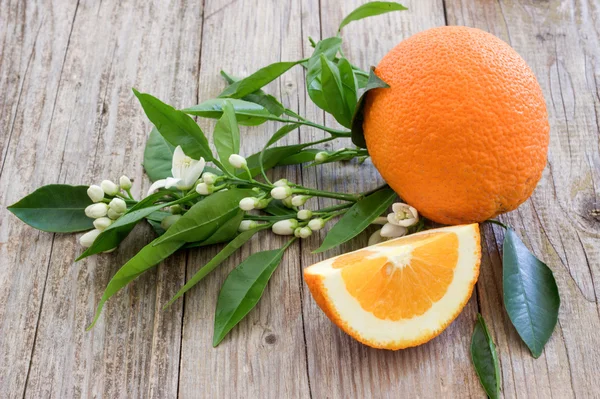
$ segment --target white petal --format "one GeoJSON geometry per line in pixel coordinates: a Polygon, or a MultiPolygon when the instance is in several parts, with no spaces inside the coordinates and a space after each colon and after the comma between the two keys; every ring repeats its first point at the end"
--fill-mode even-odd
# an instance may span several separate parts
{"type": "Polygon", "coordinates": [[[390,213],[389,215],[388,213],[387,219],[388,223],[395,225],[399,225],[399,223],[395,216],[395,213],[390,213]]]}
{"type": "Polygon", "coordinates": [[[406,205],[407,204],[401,203],[395,203],[392,205],[392,209],[394,213],[396,213],[400,211],[403,211],[406,205]]]}
{"type": "Polygon", "coordinates": [[[162,179],[155,181],[150,187],[147,194],[148,195],[152,194],[152,193],[160,188],[164,188],[166,184],[167,180],[165,179],[162,179]]]}
{"type": "Polygon", "coordinates": [[[389,223],[385,225],[382,227],[380,234],[383,237],[390,238],[394,238],[403,236],[407,233],[407,229],[405,227],[394,225],[389,223]]]}
{"type": "Polygon", "coordinates": [[[416,218],[408,218],[410,219],[406,219],[398,221],[397,224],[399,226],[408,227],[413,225],[417,223],[418,219],[416,218]]]}
{"type": "Polygon", "coordinates": [[[165,188],[169,189],[170,188],[175,186],[180,182],[183,180],[179,178],[169,177],[166,180],[165,184],[165,188]]]}
{"type": "Polygon", "coordinates": [[[203,170],[205,166],[205,160],[201,157],[199,161],[194,161],[191,167],[187,169],[184,176],[182,176],[183,180],[183,184],[187,187],[193,186],[195,182],[199,179],[202,174],[203,170]]]}
{"type": "Polygon", "coordinates": [[[418,220],[418,212],[415,207],[410,206],[408,207],[409,211],[416,220],[418,220]]]}
{"type": "Polygon", "coordinates": [[[182,177],[181,172],[181,167],[186,156],[181,147],[182,146],[177,146],[174,151],[172,161],[172,176],[176,178],[180,178],[182,177]]]}

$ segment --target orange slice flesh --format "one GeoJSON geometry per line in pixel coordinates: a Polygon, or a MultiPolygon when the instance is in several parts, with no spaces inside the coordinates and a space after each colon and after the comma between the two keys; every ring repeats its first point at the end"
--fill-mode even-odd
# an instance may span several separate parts
{"type": "Polygon", "coordinates": [[[330,319],[347,333],[365,344],[377,348],[400,349],[425,343],[439,334],[456,318],[469,299],[478,276],[481,252],[478,224],[473,224],[430,230],[389,241],[323,261],[304,270],[304,278],[315,300],[330,319]]]}

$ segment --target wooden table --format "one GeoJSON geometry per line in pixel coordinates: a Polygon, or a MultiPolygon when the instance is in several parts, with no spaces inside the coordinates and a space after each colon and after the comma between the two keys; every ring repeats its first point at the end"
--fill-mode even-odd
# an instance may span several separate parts
{"type": "MultiPolygon", "coordinates": [[[[600,5],[597,0],[405,0],[410,10],[353,23],[344,30],[346,56],[364,68],[374,65],[395,44],[414,33],[439,25],[468,25],[486,30],[509,42],[531,65],[545,94],[552,128],[548,165],[532,198],[501,220],[514,226],[527,245],[554,270],[562,297],[559,323],[541,358],[534,360],[518,337],[502,306],[500,249],[503,231],[487,224],[483,228],[484,255],[478,289],[461,315],[440,337],[420,347],[393,353],[369,348],[355,342],[331,324],[315,304],[301,278],[301,269],[322,258],[309,253],[320,241],[318,235],[290,249],[258,306],[216,350],[211,347],[213,316],[218,289],[230,269],[253,251],[275,247],[283,241],[271,235],[254,241],[167,311],[160,308],[218,248],[182,252],[137,280],[109,302],[96,328],[85,333],[105,285],[116,270],[153,236],[148,226],[139,226],[117,252],[73,263],[81,250],[76,236],[41,233],[19,222],[5,208],[39,186],[52,183],[90,184],[125,173],[135,178],[134,193],[139,198],[150,186],[140,164],[150,126],[130,89],[135,86],[181,108],[217,95],[223,87],[220,68],[241,77],[272,61],[301,59],[312,53],[306,37],[331,37],[343,16],[364,1],[320,0],[56,1],[0,1],[0,351],[0,398],[76,397],[361,398],[459,398],[484,396],[469,359],[468,347],[477,311],[484,314],[499,349],[505,398],[600,398],[600,198],[599,116],[600,112],[600,5]]],[[[370,162],[363,166],[334,164],[321,167],[279,169],[274,173],[309,186],[352,192],[369,189],[381,180],[370,162]]],[[[315,121],[333,123],[306,96],[302,69],[297,67],[267,88],[288,106],[315,121]]],[[[276,128],[275,123],[243,130],[243,154],[254,153],[276,128]]],[[[323,132],[304,128],[287,142],[323,138],[323,132]]],[[[366,245],[364,235],[327,256],[366,245]]],[[[201,120],[205,132],[211,132],[211,123],[201,120]]]]}

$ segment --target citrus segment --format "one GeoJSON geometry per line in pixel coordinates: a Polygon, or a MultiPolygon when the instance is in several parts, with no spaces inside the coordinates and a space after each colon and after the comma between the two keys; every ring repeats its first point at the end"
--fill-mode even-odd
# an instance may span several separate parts
{"type": "Polygon", "coordinates": [[[354,338],[372,347],[392,349],[400,349],[421,344],[438,335],[459,313],[468,301],[478,276],[481,250],[478,224],[472,224],[431,230],[396,239],[323,261],[304,270],[304,278],[316,302],[333,322],[354,338]]]}

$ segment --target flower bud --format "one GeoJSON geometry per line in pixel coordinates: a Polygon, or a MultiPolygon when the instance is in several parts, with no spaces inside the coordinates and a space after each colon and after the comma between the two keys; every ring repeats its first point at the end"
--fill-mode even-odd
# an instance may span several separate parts
{"type": "Polygon", "coordinates": [[[90,199],[94,202],[98,202],[102,201],[103,198],[104,200],[104,192],[102,188],[100,186],[96,185],[92,185],[87,189],[87,193],[90,199]]]}
{"type": "Polygon", "coordinates": [[[183,215],[178,214],[174,214],[176,215],[170,215],[165,217],[161,222],[161,226],[164,230],[168,230],[171,225],[172,225],[179,220],[182,216],[183,215]]]}
{"type": "Polygon", "coordinates": [[[209,195],[213,193],[214,191],[214,187],[211,183],[210,185],[204,182],[200,183],[196,186],[196,192],[201,195],[209,195]]]}
{"type": "Polygon", "coordinates": [[[211,185],[215,183],[218,177],[216,174],[209,172],[205,172],[202,176],[203,182],[209,185],[211,185]]]}
{"type": "Polygon", "coordinates": [[[282,202],[285,207],[290,208],[290,209],[294,207],[292,204],[292,198],[291,196],[283,199],[282,202]]]}
{"type": "Polygon", "coordinates": [[[273,183],[274,186],[276,187],[287,186],[289,185],[289,181],[287,179],[283,178],[282,178],[273,183]]]}
{"type": "Polygon", "coordinates": [[[177,205],[172,205],[169,209],[170,213],[173,214],[180,214],[183,212],[183,208],[179,205],[175,204],[177,205]]]}
{"type": "Polygon", "coordinates": [[[229,158],[228,160],[231,165],[235,168],[239,169],[247,167],[247,163],[246,159],[238,154],[232,154],[229,158]]]}
{"type": "Polygon", "coordinates": [[[389,222],[388,221],[387,217],[379,216],[381,217],[377,217],[371,224],[378,225],[384,225],[389,222]]]}
{"type": "Polygon", "coordinates": [[[294,230],[294,235],[299,238],[306,238],[313,234],[312,233],[311,229],[307,227],[299,227],[294,230]]]}
{"type": "Polygon", "coordinates": [[[113,222],[110,218],[106,217],[100,217],[102,218],[95,219],[93,223],[94,227],[99,231],[103,231],[113,223],[113,222]]]}
{"type": "Polygon", "coordinates": [[[247,211],[253,210],[258,202],[258,199],[253,197],[247,197],[243,199],[239,202],[239,206],[242,210],[247,211]]]}
{"type": "Polygon", "coordinates": [[[311,198],[311,196],[301,195],[296,196],[292,197],[292,201],[291,201],[293,206],[301,206],[305,204],[307,200],[311,198]]]}
{"type": "Polygon", "coordinates": [[[274,234],[281,235],[293,235],[295,230],[298,226],[298,221],[295,219],[288,219],[286,220],[278,221],[272,226],[272,230],[274,234]]]}
{"type": "Polygon", "coordinates": [[[110,219],[115,220],[119,218],[122,214],[117,212],[111,208],[109,208],[107,214],[107,215],[110,219]]]}
{"type": "Polygon", "coordinates": [[[259,224],[255,221],[251,220],[242,220],[238,229],[238,231],[242,232],[250,230],[257,227],[258,225],[259,224]]]}
{"type": "Polygon", "coordinates": [[[313,219],[308,222],[308,227],[313,231],[317,231],[321,229],[325,226],[325,222],[324,219],[320,218],[315,218],[317,219],[313,219]]]}
{"type": "Polygon", "coordinates": [[[368,246],[374,245],[382,242],[385,241],[385,238],[381,236],[381,229],[380,229],[371,234],[371,235],[368,240],[368,246]]]}
{"type": "Polygon", "coordinates": [[[94,218],[94,219],[106,216],[109,209],[108,205],[104,203],[100,202],[101,203],[96,203],[89,206],[85,208],[85,212],[86,216],[90,218],[94,218]]]}
{"type": "Polygon", "coordinates": [[[101,232],[100,230],[96,229],[89,231],[81,236],[79,240],[81,246],[88,248],[90,247],[101,232]]]}
{"type": "Polygon", "coordinates": [[[109,204],[109,208],[113,210],[115,212],[120,214],[124,213],[127,209],[127,207],[126,203],[123,199],[119,198],[113,198],[109,204]]]}
{"type": "Polygon", "coordinates": [[[267,199],[263,199],[265,198],[258,200],[255,204],[255,209],[264,209],[269,205],[270,201],[267,199]]]}
{"type": "Polygon", "coordinates": [[[307,220],[311,218],[313,213],[311,210],[303,209],[304,210],[300,210],[297,214],[297,218],[300,220],[307,220]]]}
{"type": "Polygon", "coordinates": [[[407,228],[402,226],[394,225],[396,224],[386,223],[382,228],[380,232],[380,235],[385,238],[395,238],[404,236],[407,232],[407,228]]]}
{"type": "Polygon", "coordinates": [[[325,151],[320,151],[322,152],[318,152],[315,156],[315,162],[318,163],[322,163],[326,161],[329,157],[329,153],[325,151]]]}
{"type": "Polygon", "coordinates": [[[119,191],[119,187],[113,182],[109,180],[103,180],[101,183],[101,187],[104,192],[105,193],[110,196],[112,196],[116,195],[119,191]]]}
{"type": "Polygon", "coordinates": [[[288,197],[292,194],[292,189],[288,186],[278,186],[280,187],[276,187],[271,190],[271,195],[273,198],[282,200],[288,197]]]}
{"type": "Polygon", "coordinates": [[[122,175],[119,180],[119,184],[121,188],[125,190],[129,190],[132,186],[132,183],[130,179],[126,175],[122,175]]]}

